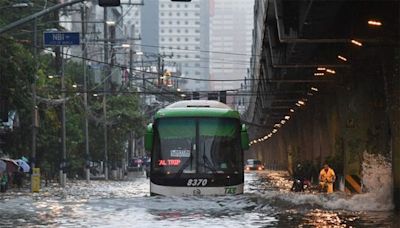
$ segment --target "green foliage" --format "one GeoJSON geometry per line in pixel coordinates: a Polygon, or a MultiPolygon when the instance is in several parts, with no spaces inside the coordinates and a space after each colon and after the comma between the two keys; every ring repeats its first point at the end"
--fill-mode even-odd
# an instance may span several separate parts
{"type": "MultiPolygon", "coordinates": [[[[7,145],[2,149],[12,157],[27,156],[31,155],[31,142],[32,102],[31,87],[33,75],[36,75],[36,89],[38,98],[38,107],[40,119],[40,125],[37,136],[37,148],[36,163],[47,175],[54,177],[57,172],[61,159],[61,105],[55,101],[61,98],[61,89],[60,78],[49,79],[48,75],[56,75],[54,67],[55,63],[54,56],[47,54],[40,54],[37,59],[38,68],[35,74],[36,64],[28,50],[11,38],[1,38],[0,43],[4,49],[0,49],[1,88],[6,97],[10,98],[11,107],[18,112],[22,126],[4,137],[7,145]]],[[[71,176],[82,175],[85,162],[84,127],[84,121],[85,115],[83,103],[83,93],[78,93],[79,88],[73,88],[71,84],[82,83],[83,64],[69,60],[65,64],[65,82],[67,90],[66,117],[68,174],[71,176]]],[[[139,109],[139,101],[137,95],[108,95],[107,100],[107,117],[109,161],[115,163],[122,158],[126,148],[126,144],[130,131],[135,131],[136,135],[143,135],[144,121],[139,109]]],[[[95,118],[89,118],[89,124],[90,160],[104,160],[104,137],[103,132],[104,126],[101,97],[99,100],[89,98],[89,107],[95,118]]]]}
{"type": "Polygon", "coordinates": [[[29,151],[29,144],[23,142],[28,142],[30,137],[29,134],[29,128],[31,121],[31,113],[32,107],[30,89],[34,72],[34,61],[31,54],[13,39],[9,38],[0,37],[0,44],[2,48],[0,50],[0,90],[3,98],[8,99],[9,105],[9,109],[16,110],[20,117],[20,123],[21,127],[14,132],[6,136],[6,143],[3,150],[18,157],[19,156],[29,151]]]}
{"type": "MultiPolygon", "coordinates": [[[[143,135],[145,127],[144,119],[139,109],[139,103],[137,95],[128,94],[119,95],[107,96],[107,120],[108,142],[108,153],[110,162],[118,162],[123,156],[130,131],[134,131],[137,136],[143,135]]],[[[91,118],[90,127],[90,140],[92,159],[95,160],[104,160],[104,127],[103,110],[101,98],[97,98],[100,100],[94,100],[90,103],[92,114],[96,116],[91,118]]]]}

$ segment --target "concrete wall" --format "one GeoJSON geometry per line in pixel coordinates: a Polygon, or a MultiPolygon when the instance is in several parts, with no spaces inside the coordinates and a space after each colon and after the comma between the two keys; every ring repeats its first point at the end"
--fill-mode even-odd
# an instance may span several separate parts
{"type": "MultiPolygon", "coordinates": [[[[380,62],[375,62],[366,68],[364,64],[356,64],[350,69],[338,71],[334,83],[316,85],[320,91],[313,96],[308,96],[306,105],[296,110],[291,119],[271,138],[252,147],[258,157],[269,166],[276,167],[284,167],[290,170],[297,162],[312,161],[316,168],[320,168],[327,159],[339,174],[360,176],[363,153],[381,154],[389,158],[391,154],[393,131],[389,130],[395,126],[389,120],[389,116],[387,104],[388,100],[384,77],[388,72],[380,62]]],[[[368,64],[368,59],[361,59],[359,61],[368,64]]],[[[398,121],[400,116],[395,117],[394,112],[392,116],[398,121]]]]}

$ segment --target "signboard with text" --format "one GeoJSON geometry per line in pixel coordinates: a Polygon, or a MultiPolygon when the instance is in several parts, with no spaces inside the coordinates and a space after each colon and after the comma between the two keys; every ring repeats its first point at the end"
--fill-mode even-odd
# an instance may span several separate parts
{"type": "Polygon", "coordinates": [[[62,46],[79,45],[80,43],[80,33],[78,32],[62,32],[56,31],[54,32],[44,32],[43,38],[45,47],[46,46],[62,46]]]}

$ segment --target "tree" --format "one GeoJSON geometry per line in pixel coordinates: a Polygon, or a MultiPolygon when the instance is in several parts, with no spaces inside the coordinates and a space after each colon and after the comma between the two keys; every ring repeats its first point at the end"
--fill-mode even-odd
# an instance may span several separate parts
{"type": "Polygon", "coordinates": [[[2,48],[0,50],[0,90],[3,97],[8,99],[8,106],[10,110],[16,110],[20,118],[20,128],[4,136],[6,143],[3,148],[5,153],[16,156],[26,155],[29,154],[30,149],[30,133],[32,106],[30,88],[32,83],[35,67],[34,61],[30,52],[26,50],[23,46],[17,43],[14,39],[10,38],[0,37],[0,44],[2,48]]]}

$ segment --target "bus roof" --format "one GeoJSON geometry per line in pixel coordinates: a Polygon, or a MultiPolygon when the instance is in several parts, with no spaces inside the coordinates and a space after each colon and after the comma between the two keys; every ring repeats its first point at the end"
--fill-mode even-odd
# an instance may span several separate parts
{"type": "Polygon", "coordinates": [[[240,117],[238,112],[232,109],[227,105],[223,103],[217,101],[209,100],[187,100],[183,101],[179,101],[172,104],[163,109],[161,109],[157,112],[155,117],[156,119],[160,118],[169,117],[215,117],[234,118],[239,119],[240,117]]]}

